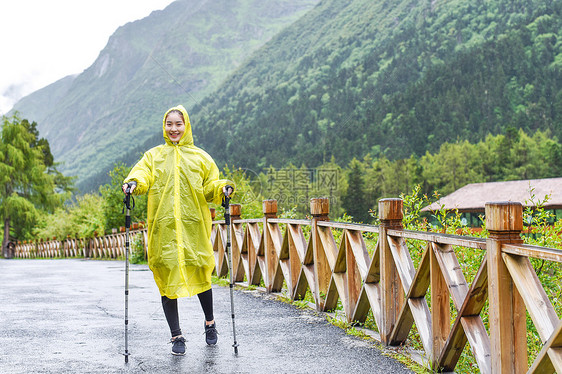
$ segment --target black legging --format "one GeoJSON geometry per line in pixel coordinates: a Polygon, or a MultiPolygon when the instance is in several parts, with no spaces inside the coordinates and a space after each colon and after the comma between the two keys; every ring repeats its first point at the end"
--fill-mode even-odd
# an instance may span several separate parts
{"type": "MultiPolygon", "coordinates": [[[[177,303],[177,299],[171,299],[165,296],[161,296],[164,313],[170,329],[172,337],[177,336],[182,334],[179,323],[179,317],[177,303]]],[[[212,289],[210,289],[197,295],[205,315],[205,320],[210,321],[214,320],[213,311],[212,293],[212,289]]]]}

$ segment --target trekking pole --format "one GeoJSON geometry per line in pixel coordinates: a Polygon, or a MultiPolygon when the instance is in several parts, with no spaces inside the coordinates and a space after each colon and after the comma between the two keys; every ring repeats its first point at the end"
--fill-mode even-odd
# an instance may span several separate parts
{"type": "MultiPolygon", "coordinates": [[[[130,190],[131,186],[128,185],[125,192],[125,197],[123,201],[124,205],[124,210],[126,210],[126,219],[125,221],[126,233],[125,250],[126,248],[125,271],[125,354],[124,352],[125,359],[125,363],[128,363],[129,352],[128,351],[128,306],[129,284],[129,248],[130,244],[129,231],[131,223],[130,210],[132,209],[130,204],[131,200],[131,194],[130,190]]],[[[134,198],[133,200],[133,208],[134,206],[134,198]]]]}
{"type": "Polygon", "coordinates": [[[230,218],[230,204],[229,206],[230,199],[229,195],[225,195],[222,206],[225,208],[224,218],[227,229],[227,242],[226,244],[228,256],[229,271],[230,279],[230,293],[231,311],[233,334],[233,342],[234,352],[236,356],[238,353],[238,345],[236,337],[235,321],[233,289],[234,285],[233,268],[233,259],[231,247],[230,218]]]}

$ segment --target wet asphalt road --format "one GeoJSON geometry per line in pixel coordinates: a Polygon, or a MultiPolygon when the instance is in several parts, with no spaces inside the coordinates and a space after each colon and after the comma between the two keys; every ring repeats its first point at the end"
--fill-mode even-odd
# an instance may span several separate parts
{"type": "Polygon", "coordinates": [[[146,265],[131,265],[129,309],[129,364],[124,362],[124,261],[67,260],[0,260],[0,373],[162,373],[167,372],[190,373],[411,373],[403,365],[385,356],[370,342],[346,335],[344,331],[327,323],[325,318],[310,311],[303,311],[255,291],[235,291],[235,304],[237,339],[240,345],[238,357],[233,353],[229,289],[225,287],[213,286],[215,317],[219,334],[218,345],[210,347],[205,344],[203,329],[204,317],[197,298],[180,299],[179,308],[182,331],[187,340],[185,357],[170,355],[169,332],[161,307],[160,297],[151,274],[146,265]]]}

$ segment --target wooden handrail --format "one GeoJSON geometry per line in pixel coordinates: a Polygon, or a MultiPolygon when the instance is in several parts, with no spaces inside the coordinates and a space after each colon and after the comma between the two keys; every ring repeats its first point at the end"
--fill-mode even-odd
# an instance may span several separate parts
{"type": "Polygon", "coordinates": [[[379,233],[379,226],[359,224],[349,223],[345,222],[329,221],[318,222],[318,226],[324,227],[328,227],[336,229],[357,230],[355,231],[368,232],[379,233]]]}
{"type": "Polygon", "coordinates": [[[418,240],[441,244],[448,244],[461,247],[480,249],[485,250],[486,248],[486,239],[455,235],[441,233],[413,231],[409,230],[388,230],[388,236],[399,237],[418,240]]]}
{"type": "Polygon", "coordinates": [[[306,226],[311,224],[310,220],[298,219],[291,219],[277,218],[273,218],[268,220],[269,223],[286,224],[290,224],[301,225],[306,226]]]}
{"type": "Polygon", "coordinates": [[[505,243],[502,248],[502,252],[527,257],[562,263],[562,250],[545,247],[536,246],[532,245],[521,244],[517,244],[505,243]]]}

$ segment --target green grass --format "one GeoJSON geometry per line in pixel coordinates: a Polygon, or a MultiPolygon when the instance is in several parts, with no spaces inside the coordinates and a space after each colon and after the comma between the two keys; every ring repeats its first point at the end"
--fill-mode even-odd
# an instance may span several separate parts
{"type": "Polygon", "coordinates": [[[223,287],[228,287],[230,284],[230,280],[226,278],[219,277],[215,275],[212,275],[212,283],[223,287]]]}

